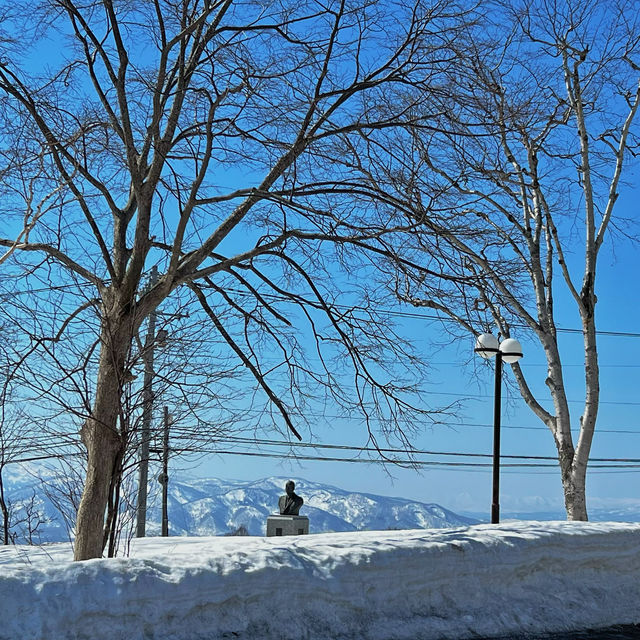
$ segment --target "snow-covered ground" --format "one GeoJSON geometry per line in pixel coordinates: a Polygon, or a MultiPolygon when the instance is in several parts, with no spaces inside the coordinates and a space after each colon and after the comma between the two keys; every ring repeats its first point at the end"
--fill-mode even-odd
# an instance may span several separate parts
{"type": "Polygon", "coordinates": [[[72,563],[69,545],[0,548],[0,639],[25,640],[214,640],[225,638],[260,640],[410,640],[444,638],[458,639],[530,632],[558,631],[640,622],[640,525],[615,523],[517,522],[434,530],[350,532],[274,538],[253,537],[153,538],[133,541],[130,557],[72,563]]]}

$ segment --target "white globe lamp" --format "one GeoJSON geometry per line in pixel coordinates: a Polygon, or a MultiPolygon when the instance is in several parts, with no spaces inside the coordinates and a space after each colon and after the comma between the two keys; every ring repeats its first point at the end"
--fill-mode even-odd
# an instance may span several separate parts
{"type": "Polygon", "coordinates": [[[474,351],[483,358],[488,359],[493,357],[499,352],[499,343],[496,337],[489,333],[485,333],[477,336],[474,351]]]}
{"type": "Polygon", "coordinates": [[[503,361],[510,364],[514,364],[523,357],[523,354],[521,344],[516,339],[508,338],[500,343],[499,350],[502,356],[503,361]]]}

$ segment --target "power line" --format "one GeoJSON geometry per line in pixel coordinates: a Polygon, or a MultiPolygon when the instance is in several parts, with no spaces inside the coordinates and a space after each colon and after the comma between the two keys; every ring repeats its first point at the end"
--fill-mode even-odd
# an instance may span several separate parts
{"type": "MultiPolygon", "coordinates": [[[[489,394],[471,394],[467,392],[462,392],[458,393],[454,392],[447,392],[433,391],[429,390],[427,393],[433,395],[450,396],[462,399],[481,399],[492,398],[493,396],[489,394]]],[[[611,400],[607,401],[603,400],[599,400],[599,404],[604,405],[640,406],[640,402],[611,400]]],[[[505,396],[505,400],[520,400],[524,401],[520,395],[512,396],[505,396]]],[[[586,401],[582,400],[567,399],[567,402],[583,404],[586,401]]]]}
{"type": "MultiPolygon", "coordinates": [[[[199,449],[193,449],[172,450],[178,453],[191,453],[229,455],[284,459],[329,462],[363,463],[380,464],[390,464],[390,461],[357,459],[331,458],[308,456],[292,456],[277,454],[215,450],[208,451],[199,449]]],[[[488,463],[466,463],[427,461],[417,463],[410,461],[405,464],[400,462],[394,463],[411,468],[420,467],[436,467],[440,470],[460,470],[482,472],[490,472],[492,465],[488,463]]],[[[556,471],[546,471],[542,469],[557,467],[556,465],[538,464],[509,463],[501,465],[505,473],[532,473],[538,475],[556,475],[556,471]]],[[[589,469],[590,473],[640,473],[640,465],[596,465],[589,469]],[[601,469],[612,469],[607,472],[601,469]]],[[[36,456],[11,461],[11,463],[22,463],[52,459],[81,456],[81,453],[71,453],[67,454],[36,456]]]]}
{"type": "MultiPolygon", "coordinates": [[[[423,467],[492,468],[492,463],[482,463],[439,461],[417,461],[408,459],[398,460],[365,459],[359,458],[340,458],[313,456],[241,451],[215,449],[211,450],[184,448],[182,449],[171,449],[177,453],[191,453],[244,456],[255,457],[313,461],[355,463],[364,464],[377,464],[405,466],[412,468],[423,467]]],[[[548,464],[547,463],[505,463],[500,467],[511,468],[556,468],[557,464],[548,464]]],[[[640,469],[640,464],[596,464],[591,467],[597,469],[611,469],[615,468],[626,469],[640,469]]]]}
{"type": "MultiPolygon", "coordinates": [[[[447,316],[405,311],[398,311],[391,309],[375,310],[379,313],[384,313],[388,315],[407,318],[418,319],[425,319],[443,322],[447,322],[456,323],[454,319],[447,316]]],[[[619,337],[629,337],[640,338],[640,333],[635,332],[600,330],[596,330],[596,334],[619,337]]],[[[337,309],[343,309],[354,311],[369,312],[369,309],[360,305],[347,305],[334,303],[331,306],[337,309]]],[[[266,299],[270,299],[275,301],[290,302],[290,298],[279,294],[265,293],[261,295],[266,299]]],[[[558,333],[583,334],[583,329],[555,327],[558,333]]],[[[249,292],[237,289],[228,289],[227,291],[241,295],[253,297],[249,292]]],[[[526,324],[516,324],[511,325],[515,328],[519,328],[530,329],[526,324]]]]}
{"type": "MultiPolygon", "coordinates": [[[[440,427],[464,427],[483,428],[494,429],[493,424],[485,423],[455,422],[433,422],[431,428],[440,427]]],[[[305,417],[314,418],[321,418],[331,420],[353,419],[348,416],[333,414],[328,414],[305,411],[304,413],[305,417]]],[[[596,428],[597,433],[606,433],[629,434],[640,435],[640,429],[623,428],[619,429],[607,428],[596,428]]],[[[547,426],[531,426],[502,424],[501,428],[507,429],[524,430],[530,430],[544,432],[550,431],[547,426]]],[[[185,433],[199,433],[198,429],[192,429],[176,425],[173,430],[182,431],[185,433]]],[[[244,413],[261,414],[264,412],[259,409],[243,409],[244,413]]],[[[399,420],[399,422],[408,422],[408,420],[399,420]]],[[[358,418],[358,420],[364,420],[364,418],[358,418]]],[[[215,426],[210,423],[209,426],[215,426]]]]}
{"type": "MultiPolygon", "coordinates": [[[[226,436],[219,438],[212,438],[200,429],[185,427],[174,425],[173,430],[173,439],[184,440],[189,440],[206,444],[221,442],[270,446],[288,446],[309,447],[319,449],[328,449],[376,452],[401,454],[459,456],[478,457],[490,457],[490,454],[432,451],[431,450],[382,448],[316,443],[295,443],[288,441],[283,441],[235,436],[226,436]]],[[[71,439],[59,440],[60,436],[44,433],[42,437],[32,437],[13,446],[3,447],[10,458],[28,453],[50,452],[55,449],[65,449],[78,445],[78,442],[71,439]]],[[[464,428],[475,427],[493,429],[493,425],[486,423],[442,423],[438,426],[446,426],[450,427],[459,426],[464,428]]],[[[620,458],[590,458],[590,463],[597,462],[640,462],[640,460],[620,458]]],[[[502,455],[506,459],[526,459],[557,460],[552,456],[534,456],[502,455]]],[[[598,433],[611,433],[640,435],[640,431],[620,429],[598,429],[598,433]]],[[[501,425],[505,429],[526,429],[538,431],[547,431],[546,427],[533,427],[514,425],[501,425]]],[[[318,414],[311,414],[317,417],[332,418],[337,418],[342,416],[329,416],[318,414]]],[[[56,453],[53,457],[61,456],[64,452],[56,453]]]]}
{"type": "MultiPolygon", "coordinates": [[[[381,313],[392,316],[413,319],[430,320],[444,322],[456,322],[452,318],[429,314],[389,309],[376,309],[377,313],[381,313]]],[[[76,288],[81,285],[75,284],[67,284],[65,285],[53,285],[46,287],[11,292],[0,296],[0,300],[6,301],[15,296],[50,291],[59,291],[76,288]]],[[[596,334],[611,337],[623,337],[640,338],[640,332],[604,330],[596,330],[596,334]]],[[[359,305],[332,304],[331,306],[337,309],[344,309],[354,311],[367,312],[371,310],[359,305]]],[[[283,302],[292,302],[289,298],[278,294],[262,293],[262,298],[283,302]]],[[[582,335],[583,329],[564,327],[557,327],[556,332],[561,333],[582,335]]],[[[228,289],[229,292],[249,297],[253,297],[249,292],[236,289],[228,289]]],[[[527,325],[515,323],[512,327],[528,329],[527,325]]],[[[105,284],[110,280],[104,280],[105,284]]],[[[93,284],[87,282],[83,284],[93,284]]]]}
{"type": "MultiPolygon", "coordinates": [[[[259,446],[285,446],[291,448],[305,448],[339,450],[389,454],[442,456],[451,457],[491,458],[493,454],[455,451],[442,451],[418,449],[381,448],[365,446],[343,445],[324,443],[309,443],[255,438],[227,436],[219,438],[211,438],[199,433],[181,433],[173,434],[173,440],[199,440],[208,445],[214,445],[218,443],[236,444],[259,446]]],[[[598,468],[592,463],[605,463],[640,464],[640,458],[593,458],[588,461],[592,468],[598,468]]],[[[511,460],[528,460],[553,461],[557,467],[557,457],[508,454],[502,454],[500,459],[511,460]]],[[[69,447],[70,443],[49,443],[45,445],[13,450],[13,455],[22,454],[28,450],[33,451],[49,451],[54,448],[69,447]]],[[[173,448],[174,451],[205,451],[201,448],[191,447],[173,448]]],[[[152,448],[151,453],[158,453],[158,450],[152,448]]],[[[383,462],[397,462],[394,460],[383,460],[383,462]]],[[[80,455],[76,451],[68,455],[80,455]]],[[[54,454],[54,458],[64,454],[54,454]]],[[[414,460],[407,460],[409,464],[414,460]]]]}
{"type": "MultiPolygon", "coordinates": [[[[487,423],[467,423],[443,422],[441,423],[437,423],[437,426],[460,427],[468,427],[493,429],[494,425],[487,423]]],[[[501,429],[529,430],[545,432],[549,431],[548,427],[544,426],[506,425],[502,424],[501,429]]],[[[596,430],[597,433],[605,433],[628,434],[640,435],[640,430],[628,429],[623,429],[601,428],[597,427],[596,430]]]]}
{"type": "MultiPolygon", "coordinates": [[[[464,452],[439,451],[411,449],[385,448],[362,446],[298,442],[228,436],[220,438],[210,439],[206,443],[213,445],[217,443],[232,443],[268,446],[285,446],[293,448],[308,448],[341,450],[365,452],[439,456],[454,457],[492,458],[492,454],[464,452]]],[[[590,463],[611,463],[640,464],[640,458],[590,458],[590,463]]],[[[516,460],[530,460],[553,461],[557,464],[557,457],[553,456],[509,455],[502,454],[500,458],[516,460]]],[[[413,460],[407,460],[411,464],[413,460]]]]}
{"type": "MultiPolygon", "coordinates": [[[[175,454],[187,454],[192,453],[203,454],[245,456],[259,458],[304,461],[394,465],[409,468],[426,468],[491,469],[493,465],[489,462],[469,462],[433,460],[418,460],[407,458],[385,458],[381,459],[363,458],[348,458],[280,453],[272,453],[199,447],[173,447],[169,449],[175,454]]],[[[304,446],[308,447],[390,453],[433,455],[478,458],[490,458],[491,454],[481,454],[461,452],[412,451],[396,449],[377,449],[369,447],[358,447],[343,445],[328,445],[305,443],[299,444],[287,441],[263,441],[245,438],[239,438],[231,441],[241,444],[273,444],[291,446],[304,446]]],[[[589,464],[589,471],[600,472],[605,469],[620,472],[640,472],[640,459],[630,458],[592,458],[589,464]]],[[[532,462],[509,462],[500,464],[502,469],[557,469],[557,460],[550,456],[528,456],[502,455],[503,459],[534,461],[532,462]]],[[[20,463],[83,456],[83,452],[67,452],[58,454],[50,454],[10,460],[6,463],[20,463]]],[[[156,453],[156,449],[151,449],[150,453],[156,453]]],[[[227,442],[232,439],[222,440],[219,442],[227,442]]]]}

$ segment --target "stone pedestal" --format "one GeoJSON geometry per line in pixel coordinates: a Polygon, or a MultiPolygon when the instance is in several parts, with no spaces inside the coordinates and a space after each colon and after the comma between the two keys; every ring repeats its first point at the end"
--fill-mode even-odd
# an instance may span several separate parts
{"type": "Polygon", "coordinates": [[[309,533],[309,520],[307,516],[291,515],[272,515],[267,517],[267,529],[266,534],[268,537],[273,536],[300,535],[305,535],[309,533]]]}

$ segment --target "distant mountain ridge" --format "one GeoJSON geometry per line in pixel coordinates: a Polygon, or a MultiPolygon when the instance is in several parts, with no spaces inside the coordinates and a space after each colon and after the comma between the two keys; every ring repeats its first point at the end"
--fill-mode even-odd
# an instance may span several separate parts
{"type": "MultiPolygon", "coordinates": [[[[224,535],[244,526],[250,535],[265,535],[267,516],[277,512],[278,497],[284,493],[284,485],[289,478],[273,477],[252,481],[240,481],[182,476],[169,482],[168,503],[169,533],[175,536],[201,536],[224,535]]],[[[435,528],[466,526],[478,522],[473,518],[459,515],[437,504],[344,490],[334,486],[296,478],[296,491],[305,501],[300,513],[310,518],[310,533],[369,530],[435,528]]],[[[43,479],[24,472],[11,475],[6,473],[5,491],[15,505],[17,517],[28,502],[44,516],[45,523],[41,525],[35,538],[35,542],[55,542],[69,539],[67,529],[60,514],[48,496],[58,482],[54,474],[48,472],[43,479]],[[50,488],[45,492],[42,482],[50,488]]],[[[161,516],[160,497],[157,483],[150,483],[149,507],[147,514],[147,535],[159,535],[161,530],[161,516]]]]}
{"type": "MultiPolygon", "coordinates": [[[[264,535],[267,516],[277,512],[278,497],[284,493],[284,485],[288,478],[272,477],[254,481],[222,481],[218,479],[200,479],[191,482],[177,481],[170,483],[168,507],[170,533],[174,535],[221,535],[244,524],[251,535],[264,535]]],[[[296,491],[305,501],[300,513],[310,518],[310,532],[345,531],[391,529],[442,528],[475,524],[477,520],[459,515],[437,504],[349,491],[333,486],[301,479],[296,481],[296,491]]],[[[161,516],[158,504],[156,500],[149,510],[148,529],[153,532],[159,531],[161,516]]]]}
{"type": "MultiPolygon", "coordinates": [[[[588,508],[589,521],[594,522],[640,522],[640,504],[631,504],[627,506],[613,506],[609,508],[598,507],[588,508]]],[[[503,510],[500,515],[501,521],[507,520],[530,521],[563,521],[567,519],[566,511],[560,509],[555,510],[533,511],[517,510],[503,510]]],[[[483,522],[489,522],[488,514],[483,514],[478,512],[464,511],[463,515],[477,520],[483,522]]]]}
{"type": "MultiPolygon", "coordinates": [[[[253,481],[242,481],[189,477],[184,475],[169,482],[168,510],[170,536],[201,536],[226,535],[244,526],[250,535],[264,535],[267,516],[277,512],[278,497],[284,493],[285,477],[271,477],[253,481]]],[[[330,485],[295,478],[296,492],[306,500],[300,513],[310,518],[310,533],[369,530],[437,528],[465,526],[488,520],[486,513],[455,513],[437,504],[360,492],[349,491],[330,485]]],[[[50,499],[63,484],[54,471],[40,469],[23,469],[13,465],[4,470],[5,496],[13,503],[14,521],[23,518],[27,509],[43,520],[33,538],[34,542],[52,542],[68,540],[69,532],[60,513],[50,499]]],[[[591,521],[640,522],[640,501],[613,501],[608,505],[598,504],[589,511],[591,521]]],[[[542,510],[502,511],[501,520],[564,520],[567,516],[561,511],[549,508],[542,510]]],[[[147,535],[160,535],[161,521],[159,483],[150,481],[149,507],[147,521],[147,535]]],[[[25,523],[13,529],[17,534],[16,542],[26,542],[25,523]]],[[[129,529],[133,525],[130,514],[129,529]]]]}

